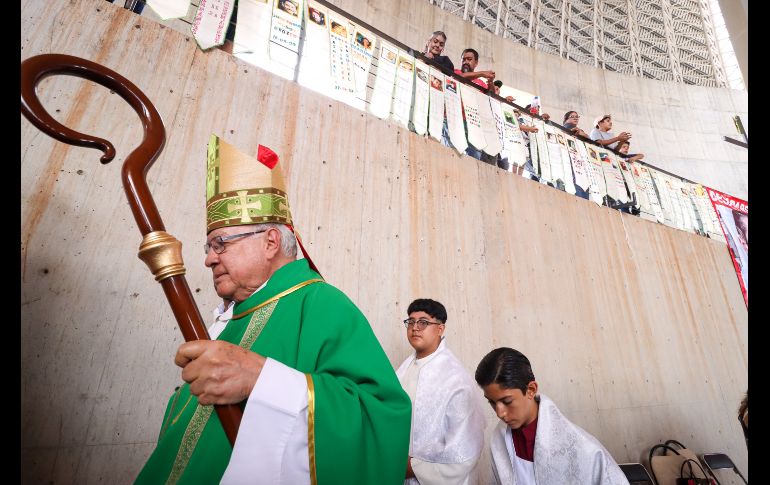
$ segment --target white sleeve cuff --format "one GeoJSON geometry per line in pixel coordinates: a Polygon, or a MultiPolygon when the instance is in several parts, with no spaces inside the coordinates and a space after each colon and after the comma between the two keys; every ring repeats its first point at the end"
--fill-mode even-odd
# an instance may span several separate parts
{"type": "Polygon", "coordinates": [[[307,382],[304,374],[268,357],[248,399],[230,460],[221,483],[229,485],[244,484],[310,484],[307,441],[307,382]]]}

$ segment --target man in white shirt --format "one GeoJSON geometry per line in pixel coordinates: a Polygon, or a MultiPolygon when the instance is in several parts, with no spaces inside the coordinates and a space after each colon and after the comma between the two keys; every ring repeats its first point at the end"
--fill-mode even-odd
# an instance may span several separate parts
{"type": "Polygon", "coordinates": [[[611,115],[607,114],[596,119],[594,123],[594,128],[590,134],[590,138],[597,143],[603,146],[606,146],[611,149],[614,149],[619,141],[625,141],[631,138],[631,133],[627,132],[622,132],[616,136],[610,131],[613,125],[612,122],[611,115]]]}
{"type": "Polygon", "coordinates": [[[430,299],[417,299],[410,304],[407,311],[409,318],[404,321],[409,342],[416,352],[404,361],[397,371],[399,380],[412,401],[412,423],[405,485],[466,485],[470,483],[470,475],[480,456],[484,440],[484,423],[473,380],[467,370],[448,348],[443,335],[447,318],[446,308],[440,303],[430,299]]]}

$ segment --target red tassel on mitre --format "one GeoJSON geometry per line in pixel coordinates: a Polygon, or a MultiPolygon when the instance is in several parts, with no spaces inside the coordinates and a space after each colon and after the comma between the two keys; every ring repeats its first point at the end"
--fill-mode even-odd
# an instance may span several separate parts
{"type": "Polygon", "coordinates": [[[264,146],[260,144],[258,147],[257,160],[267,167],[272,170],[278,162],[279,158],[277,154],[269,148],[264,146]]]}

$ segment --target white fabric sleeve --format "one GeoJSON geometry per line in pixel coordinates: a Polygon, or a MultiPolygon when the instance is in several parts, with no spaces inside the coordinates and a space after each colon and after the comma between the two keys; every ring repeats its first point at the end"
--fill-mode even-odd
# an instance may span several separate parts
{"type": "Polygon", "coordinates": [[[307,382],[304,374],[268,357],[259,377],[248,399],[228,466],[220,483],[228,485],[248,484],[253,485],[297,485],[310,484],[308,449],[307,392],[307,382]]]}
{"type": "Polygon", "coordinates": [[[432,463],[412,457],[410,460],[414,474],[421,485],[465,485],[469,483],[470,474],[478,460],[472,459],[464,462],[453,464],[432,463]]]}
{"type": "Polygon", "coordinates": [[[221,333],[225,328],[228,322],[226,319],[226,321],[216,320],[211,326],[208,330],[209,336],[211,340],[216,340],[221,333]]]}

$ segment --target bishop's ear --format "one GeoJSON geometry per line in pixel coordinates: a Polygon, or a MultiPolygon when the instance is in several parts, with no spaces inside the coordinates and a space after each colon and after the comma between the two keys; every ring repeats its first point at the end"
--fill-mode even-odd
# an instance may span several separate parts
{"type": "Polygon", "coordinates": [[[274,257],[280,253],[281,245],[281,240],[282,234],[277,228],[271,228],[266,231],[264,242],[265,241],[267,253],[268,258],[270,259],[274,257]]]}

